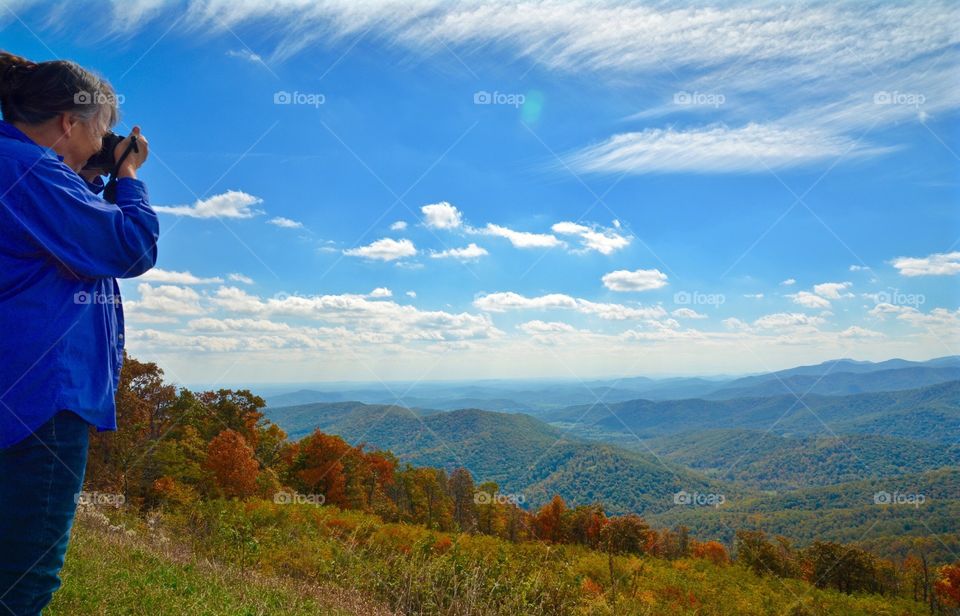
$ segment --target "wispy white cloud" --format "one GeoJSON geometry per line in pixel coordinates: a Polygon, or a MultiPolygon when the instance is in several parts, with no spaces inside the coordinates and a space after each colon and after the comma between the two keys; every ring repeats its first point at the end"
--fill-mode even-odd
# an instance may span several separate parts
{"type": "Polygon", "coordinates": [[[304,227],[303,223],[284,217],[275,217],[267,221],[270,224],[283,228],[299,229],[304,227]]]}
{"type": "Polygon", "coordinates": [[[262,56],[244,48],[245,49],[228,50],[226,56],[237,58],[256,64],[264,65],[264,62],[262,56]]]}
{"type": "Polygon", "coordinates": [[[228,274],[229,281],[239,282],[245,284],[253,284],[254,280],[248,276],[240,273],[232,273],[228,274]]]}
{"type": "Polygon", "coordinates": [[[496,292],[479,297],[472,302],[478,309],[490,312],[505,312],[515,310],[571,310],[584,314],[595,315],[602,319],[615,321],[635,319],[640,320],[658,319],[666,315],[666,311],[660,306],[636,307],[611,303],[600,303],[563,294],[551,294],[535,297],[529,297],[513,292],[496,292]]]}
{"type": "Polygon", "coordinates": [[[401,221],[396,221],[390,225],[390,230],[395,231],[403,231],[407,229],[408,223],[404,221],[400,220],[401,221]]]}
{"type": "Polygon", "coordinates": [[[521,248],[547,248],[564,245],[564,243],[555,236],[551,234],[544,234],[521,231],[517,231],[509,228],[492,223],[488,223],[485,227],[479,229],[471,228],[468,231],[472,233],[502,237],[508,239],[514,247],[521,248]]]}
{"type": "Polygon", "coordinates": [[[817,128],[789,127],[768,124],[750,123],[739,127],[715,125],[684,130],[651,128],[642,131],[617,134],[598,144],[589,146],[569,156],[565,163],[583,172],[627,173],[678,172],[761,172],[843,157],[851,158],[876,154],[891,149],[864,145],[854,137],[834,133],[817,128]]]}
{"type": "Polygon", "coordinates": [[[180,285],[204,284],[213,283],[222,283],[223,279],[219,277],[199,277],[194,275],[188,271],[170,271],[159,268],[153,268],[137,278],[139,281],[180,285]]]}

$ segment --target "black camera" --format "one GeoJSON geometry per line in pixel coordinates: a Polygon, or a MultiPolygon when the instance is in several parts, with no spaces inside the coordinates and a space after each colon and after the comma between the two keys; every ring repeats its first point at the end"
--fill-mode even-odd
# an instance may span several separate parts
{"type": "Polygon", "coordinates": [[[104,175],[109,173],[115,168],[116,162],[114,155],[116,148],[125,137],[116,134],[112,132],[108,132],[103,137],[101,149],[89,158],[83,169],[102,171],[104,175]]]}

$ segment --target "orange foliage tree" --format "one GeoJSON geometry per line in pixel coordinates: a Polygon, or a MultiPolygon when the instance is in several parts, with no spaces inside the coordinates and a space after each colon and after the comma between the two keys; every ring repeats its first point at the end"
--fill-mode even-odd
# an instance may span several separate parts
{"type": "Polygon", "coordinates": [[[204,467],[213,473],[218,486],[227,497],[244,497],[252,495],[256,491],[257,479],[259,471],[259,464],[254,457],[254,452],[241,434],[231,429],[225,429],[211,440],[208,446],[204,467]]]}

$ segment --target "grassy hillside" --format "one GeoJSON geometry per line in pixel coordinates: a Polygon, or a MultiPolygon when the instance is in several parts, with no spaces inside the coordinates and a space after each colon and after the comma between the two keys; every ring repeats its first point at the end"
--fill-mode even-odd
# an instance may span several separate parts
{"type": "Polygon", "coordinates": [[[536,543],[513,544],[489,537],[441,533],[413,525],[387,524],[370,515],[310,505],[278,505],[267,502],[217,501],[143,520],[119,510],[82,512],[64,573],[64,584],[48,614],[241,614],[404,614],[567,615],[660,614],[730,616],[808,615],[825,616],[905,616],[924,614],[923,605],[905,599],[875,595],[849,595],[814,587],[802,580],[756,575],[744,567],[696,558],[668,560],[644,556],[608,556],[582,547],[536,543]]]}
{"type": "Polygon", "coordinates": [[[565,432],[524,414],[505,414],[469,409],[422,416],[406,408],[347,403],[321,404],[266,409],[266,416],[294,438],[304,436],[315,428],[340,435],[350,443],[365,442],[377,448],[389,449],[403,461],[416,465],[468,469],[478,482],[496,481],[504,493],[520,494],[527,505],[538,506],[557,494],[573,505],[602,501],[610,513],[663,511],[673,506],[673,495],[681,490],[741,494],[743,490],[711,480],[697,473],[642,452],[571,438],[565,432]]]}
{"type": "Polygon", "coordinates": [[[249,570],[241,572],[233,563],[194,558],[187,544],[145,540],[140,534],[113,531],[94,516],[81,513],[74,528],[62,575],[63,585],[44,614],[48,616],[74,616],[78,614],[119,616],[123,615],[180,616],[186,614],[202,614],[208,616],[250,616],[266,614],[281,614],[293,616],[386,616],[394,612],[381,604],[355,592],[329,585],[308,585],[299,581],[249,570]]]}

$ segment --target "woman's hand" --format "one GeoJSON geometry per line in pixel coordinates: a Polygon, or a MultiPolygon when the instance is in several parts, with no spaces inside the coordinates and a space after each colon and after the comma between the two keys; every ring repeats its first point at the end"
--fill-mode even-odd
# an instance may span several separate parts
{"type": "Polygon", "coordinates": [[[136,178],[136,170],[144,163],[148,156],[148,140],[141,134],[139,126],[134,126],[130,135],[119,143],[115,150],[114,155],[116,161],[122,156],[128,145],[132,136],[136,136],[138,140],[138,151],[131,150],[121,166],[118,175],[119,178],[136,178]]]}

